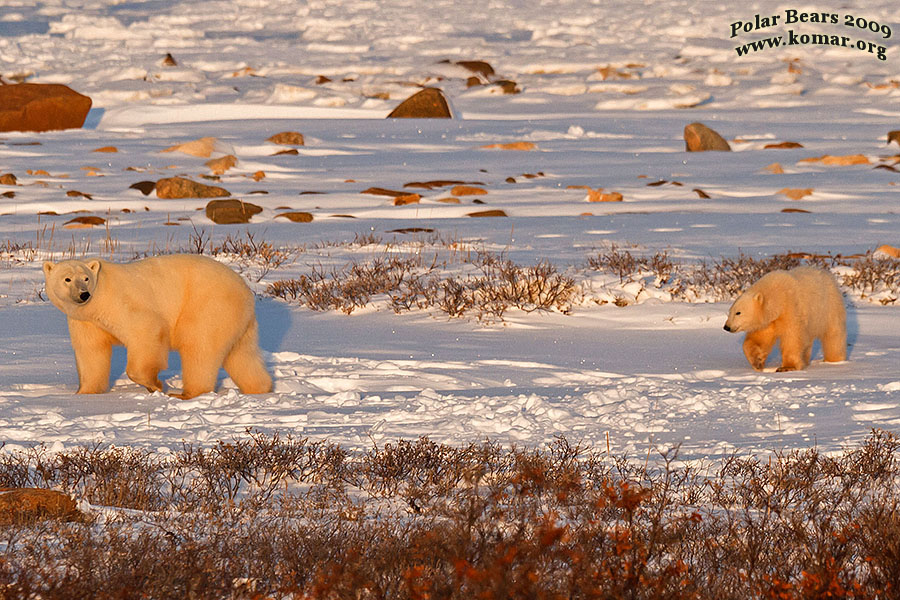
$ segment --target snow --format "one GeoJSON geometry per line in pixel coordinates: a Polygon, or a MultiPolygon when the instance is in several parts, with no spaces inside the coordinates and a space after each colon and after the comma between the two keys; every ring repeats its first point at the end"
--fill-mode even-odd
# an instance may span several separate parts
{"type": "MultiPolygon", "coordinates": [[[[790,251],[852,256],[899,243],[898,174],[890,170],[899,149],[885,145],[887,131],[898,129],[899,57],[892,38],[842,25],[809,24],[803,31],[843,35],[885,46],[885,61],[869,50],[806,45],[764,50],[738,57],[734,46],[788,31],[780,26],[730,37],[732,22],[783,12],[781,4],[765,0],[745,9],[717,2],[594,3],[566,0],[549,3],[366,2],[197,1],[5,0],[0,17],[0,74],[6,81],[63,82],[95,100],[83,130],[0,134],[0,173],[15,173],[18,186],[0,186],[0,436],[4,452],[43,443],[58,449],[95,441],[173,451],[184,441],[203,443],[242,435],[248,428],[292,433],[364,450],[380,440],[425,436],[450,444],[491,439],[507,444],[544,445],[559,436],[634,456],[677,445],[684,460],[815,445],[826,452],[863,439],[873,427],[895,430],[900,422],[900,309],[888,291],[848,295],[850,356],[846,363],[824,364],[818,351],[808,371],[754,373],[741,354],[740,339],[721,330],[729,304],[706,296],[689,303],[654,288],[583,270],[587,259],[615,245],[646,257],[663,250],[675,260],[696,263],[745,254],[759,258],[790,251]],[[229,256],[218,257],[243,273],[257,293],[262,347],[277,384],[272,394],[242,396],[224,373],[218,391],[188,401],[146,392],[125,377],[123,349],[114,354],[112,390],[99,396],[80,396],[64,317],[43,296],[42,261],[95,254],[115,260],[188,248],[199,230],[216,242],[246,233],[296,253],[293,262],[272,270],[229,256]],[[355,313],[319,312],[264,296],[270,282],[391,252],[449,253],[432,235],[470,252],[483,248],[525,265],[547,260],[583,281],[591,294],[570,313],[508,311],[502,322],[450,317],[431,309],[395,314],[383,300],[355,313]],[[216,226],[203,215],[204,200],[162,200],[128,187],[139,181],[208,174],[204,159],[163,149],[203,137],[216,137],[213,157],[234,153],[238,161],[216,184],[264,209],[248,226],[216,226]],[[475,182],[488,193],[448,204],[449,188],[421,190],[421,203],[394,207],[388,198],[359,193],[370,186],[401,189],[405,183],[441,179],[475,182]],[[451,120],[386,120],[386,114],[423,84],[443,88],[457,117],[451,120]],[[732,153],[684,153],[683,127],[694,120],[710,125],[732,143],[732,153]],[[466,87],[465,60],[484,60],[523,91],[509,96],[495,86],[466,87]],[[267,137],[290,129],[307,138],[297,155],[279,155],[267,137]],[[800,161],[823,155],[865,154],[871,164],[835,166],[800,161]],[[107,228],[63,229],[76,210],[107,218],[107,228]],[[588,203],[584,186],[623,194],[623,203],[588,203]],[[276,217],[284,208],[313,213],[314,222],[300,225],[276,217]],[[488,150],[482,146],[524,141],[537,145],[533,151],[488,150]],[[812,188],[814,193],[796,201],[777,193],[784,188],[812,188]],[[502,208],[510,217],[471,219],[467,213],[502,208]],[[771,151],[766,143],[800,141],[804,148],[771,151]],[[390,233],[409,227],[434,229],[434,233],[390,233]],[[116,146],[117,153],[93,153],[102,146],[116,146]],[[370,234],[382,243],[353,243],[370,234]],[[784,174],[764,170],[777,161],[784,174]],[[178,64],[162,64],[167,52],[178,64]]],[[[862,9],[833,8],[897,28],[900,14],[894,2],[875,0],[862,9]]],[[[174,389],[180,386],[178,356],[161,376],[174,389]]]]}

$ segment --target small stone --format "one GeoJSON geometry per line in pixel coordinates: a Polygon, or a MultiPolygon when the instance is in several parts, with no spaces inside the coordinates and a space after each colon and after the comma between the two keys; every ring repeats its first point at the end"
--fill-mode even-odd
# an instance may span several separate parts
{"type": "Polygon", "coordinates": [[[0,131],[33,131],[37,132],[78,128],[82,127],[92,105],[91,99],[62,84],[42,84],[20,83],[21,84],[0,85],[0,131]]]}
{"type": "Polygon", "coordinates": [[[503,210],[493,209],[494,210],[477,211],[479,212],[468,213],[467,216],[479,218],[484,217],[507,217],[508,215],[503,210]]]}
{"type": "Polygon", "coordinates": [[[763,171],[773,174],[783,174],[784,170],[782,166],[778,163],[772,163],[763,169],[763,171]]]}
{"type": "Polygon", "coordinates": [[[466,87],[469,88],[476,87],[484,85],[483,81],[479,77],[473,76],[466,79],[466,87]]]}
{"type": "Polygon", "coordinates": [[[603,193],[602,188],[597,190],[591,190],[588,192],[587,199],[590,202],[619,202],[623,201],[623,195],[617,192],[603,193]]]}
{"type": "Polygon", "coordinates": [[[83,197],[89,200],[92,200],[92,196],[93,195],[74,190],[70,190],[66,192],[67,197],[83,197]]]}
{"type": "Polygon", "coordinates": [[[494,83],[501,89],[503,94],[508,95],[518,94],[521,93],[521,90],[514,81],[506,80],[501,80],[494,83]]]}
{"type": "Polygon", "coordinates": [[[482,149],[492,149],[516,151],[529,151],[536,150],[537,146],[534,143],[525,141],[518,141],[520,142],[490,144],[481,146],[482,149]]]}
{"type": "Polygon", "coordinates": [[[451,196],[450,197],[440,198],[437,199],[438,202],[450,204],[460,204],[461,202],[460,198],[459,198],[451,196]]]}
{"type": "Polygon", "coordinates": [[[403,188],[421,188],[430,190],[436,188],[444,187],[452,185],[461,185],[465,183],[464,181],[454,180],[432,180],[434,181],[416,182],[412,182],[404,184],[403,188]]]}
{"type": "Polygon", "coordinates": [[[387,118],[453,118],[448,103],[440,89],[427,87],[408,98],[400,104],[389,114],[387,118]]]}
{"type": "Polygon", "coordinates": [[[132,184],[128,189],[136,189],[140,191],[145,196],[150,194],[156,187],[156,182],[152,181],[143,181],[132,184]]]}
{"type": "Polygon", "coordinates": [[[11,191],[6,191],[8,192],[3,192],[0,196],[11,199],[16,197],[15,196],[15,192],[11,191]]]}
{"type": "Polygon", "coordinates": [[[865,155],[859,154],[853,155],[842,155],[838,156],[830,155],[824,155],[820,157],[813,157],[799,160],[797,164],[804,163],[820,163],[827,166],[846,166],[862,164],[870,164],[869,160],[865,155]]]}
{"type": "Polygon", "coordinates": [[[391,190],[383,188],[377,187],[371,187],[359,193],[362,193],[360,194],[378,195],[394,197],[403,196],[408,194],[407,192],[391,190]]]}
{"type": "Polygon", "coordinates": [[[205,198],[225,197],[231,194],[223,188],[215,186],[210,186],[192,181],[188,179],[179,177],[161,179],[157,182],[155,187],[157,196],[162,199],[205,198]]]}
{"type": "Polygon", "coordinates": [[[894,142],[900,145],[900,130],[892,130],[887,135],[887,144],[894,142]]]}
{"type": "Polygon", "coordinates": [[[706,192],[701,189],[695,187],[692,191],[696,193],[700,199],[710,199],[710,196],[706,192]]]}
{"type": "Polygon", "coordinates": [[[266,176],[264,171],[258,170],[260,171],[255,172],[251,177],[254,181],[258,182],[265,178],[266,176]]]}
{"type": "Polygon", "coordinates": [[[272,143],[280,145],[300,146],[304,146],[305,144],[304,136],[300,133],[291,131],[284,131],[276,134],[268,138],[266,141],[272,143]]]}
{"type": "Polygon", "coordinates": [[[513,184],[517,183],[516,179],[513,177],[507,177],[505,180],[506,183],[513,184]]]}
{"type": "Polygon", "coordinates": [[[106,220],[100,217],[94,216],[78,216],[64,223],[63,227],[68,229],[87,228],[105,224],[106,220]]]}
{"type": "Polygon", "coordinates": [[[177,66],[177,63],[171,53],[167,53],[162,61],[162,66],[173,67],[177,66]]]}
{"type": "Polygon", "coordinates": [[[686,145],[686,151],[692,152],[709,151],[731,151],[730,145],[722,136],[702,123],[695,122],[686,126],[684,130],[684,137],[686,145]]]}
{"type": "Polygon", "coordinates": [[[193,156],[205,158],[210,157],[218,140],[214,137],[204,137],[199,139],[172,146],[161,151],[164,153],[171,152],[179,152],[193,156]]]}
{"type": "Polygon", "coordinates": [[[292,212],[287,212],[276,215],[276,218],[282,217],[296,223],[307,223],[313,221],[313,216],[310,212],[294,211],[290,211],[292,212]]]}
{"type": "Polygon", "coordinates": [[[118,149],[114,146],[103,146],[105,147],[98,148],[92,151],[92,152],[99,153],[117,153],[118,149]]]}
{"type": "Polygon", "coordinates": [[[786,142],[767,144],[764,147],[764,149],[788,149],[801,148],[805,147],[802,144],[795,142],[786,141],[786,142]]]}
{"type": "Polygon", "coordinates": [[[783,213],[804,213],[808,214],[812,211],[804,210],[806,209],[792,208],[785,208],[780,211],[783,213]]]}
{"type": "Polygon", "coordinates": [[[229,199],[225,200],[213,200],[208,203],[205,208],[205,215],[216,224],[244,224],[249,222],[252,216],[262,212],[262,208],[254,204],[234,199],[229,199]]]}
{"type": "Polygon", "coordinates": [[[814,188],[805,188],[801,189],[789,188],[783,188],[776,193],[783,195],[793,200],[799,200],[805,197],[810,195],[814,192],[814,188]]]}
{"type": "Polygon", "coordinates": [[[216,175],[222,175],[228,170],[236,165],[237,161],[236,157],[233,155],[226,155],[221,157],[209,160],[204,164],[216,175]]]}
{"type": "Polygon", "coordinates": [[[322,85],[323,84],[332,82],[332,79],[331,79],[326,76],[319,75],[316,79],[315,83],[318,85],[322,85]]]}
{"type": "Polygon", "coordinates": [[[488,193],[485,189],[477,187],[465,185],[457,185],[451,189],[450,193],[454,196],[461,196],[484,195],[488,193]]]}
{"type": "Polygon", "coordinates": [[[292,149],[285,149],[277,152],[272,155],[273,156],[286,155],[299,155],[299,151],[294,148],[290,148],[292,149]]]}
{"type": "Polygon", "coordinates": [[[394,197],[393,203],[395,206],[399,206],[411,204],[416,204],[420,202],[421,196],[418,194],[406,194],[394,197]]]}
{"type": "Polygon", "coordinates": [[[479,74],[486,78],[489,78],[495,74],[495,71],[491,65],[484,61],[477,60],[473,61],[457,61],[456,64],[470,71],[471,72],[479,74]]]}
{"type": "Polygon", "coordinates": [[[9,173],[7,174],[0,175],[0,185],[14,186],[17,185],[17,177],[13,174],[9,173]]]}
{"type": "Polygon", "coordinates": [[[54,490],[34,488],[27,488],[7,489],[0,489],[0,525],[6,526],[16,524],[30,523],[43,520],[56,519],[66,521],[82,520],[83,516],[77,509],[75,501],[67,494],[54,490]]]}

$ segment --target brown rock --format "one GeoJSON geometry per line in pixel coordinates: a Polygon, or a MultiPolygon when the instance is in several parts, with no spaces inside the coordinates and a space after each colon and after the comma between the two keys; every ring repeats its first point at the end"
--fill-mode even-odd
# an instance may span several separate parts
{"type": "Polygon", "coordinates": [[[494,210],[476,211],[478,212],[468,213],[467,216],[472,217],[507,217],[508,215],[503,210],[493,209],[494,210]]]}
{"type": "Polygon", "coordinates": [[[156,182],[150,181],[143,181],[132,184],[128,189],[136,189],[140,191],[144,196],[149,195],[156,187],[156,182]]]}
{"type": "Polygon", "coordinates": [[[79,520],[84,517],[77,509],[75,501],[67,494],[55,490],[32,488],[19,488],[17,489],[0,489],[0,525],[7,525],[29,523],[41,520],[54,519],[69,521],[79,520]]]}
{"type": "Polygon", "coordinates": [[[92,151],[92,152],[99,153],[117,153],[118,149],[114,146],[103,146],[105,147],[98,148],[92,151]]]}
{"type": "Polygon", "coordinates": [[[782,166],[778,163],[772,163],[762,170],[773,174],[783,174],[784,170],[782,166]]]}
{"type": "Polygon", "coordinates": [[[799,160],[798,163],[813,163],[818,162],[828,166],[847,166],[861,164],[870,164],[869,160],[865,155],[859,154],[853,155],[842,155],[838,156],[830,155],[824,155],[820,157],[813,157],[799,160]]]}
{"type": "Polygon", "coordinates": [[[389,114],[387,118],[453,118],[448,103],[440,89],[427,87],[408,98],[399,105],[389,114]]]}
{"type": "Polygon", "coordinates": [[[219,158],[209,160],[204,164],[216,175],[222,175],[229,169],[235,166],[237,162],[235,155],[226,155],[219,158]]]}
{"type": "Polygon", "coordinates": [[[391,190],[383,188],[377,187],[371,187],[359,193],[365,194],[376,195],[395,197],[403,196],[408,194],[407,192],[391,190]]]}
{"type": "Polygon", "coordinates": [[[292,212],[287,212],[276,215],[276,218],[282,217],[296,223],[307,223],[313,221],[313,216],[311,213],[298,211],[290,211],[292,212]]]}
{"type": "Polygon", "coordinates": [[[63,227],[69,229],[86,228],[90,228],[94,226],[106,224],[106,220],[100,217],[94,216],[78,216],[64,223],[63,227]]]}
{"type": "Polygon", "coordinates": [[[461,200],[460,199],[456,197],[450,196],[451,197],[439,198],[437,200],[438,202],[450,204],[460,204],[461,200]]]}
{"type": "Polygon", "coordinates": [[[399,206],[411,204],[416,204],[420,202],[421,196],[418,194],[406,194],[394,197],[393,203],[395,206],[399,206]]]}
{"type": "Polygon", "coordinates": [[[220,224],[241,224],[248,223],[252,216],[262,212],[262,208],[254,204],[234,199],[229,199],[225,200],[212,200],[206,205],[205,212],[206,216],[215,223],[220,224]]]}
{"type": "Polygon", "coordinates": [[[474,76],[467,78],[466,83],[467,88],[477,87],[483,85],[484,85],[482,81],[479,77],[474,76]]]}
{"type": "Polygon", "coordinates": [[[192,181],[181,177],[174,177],[161,179],[157,182],[155,187],[157,196],[162,199],[201,198],[212,198],[230,196],[229,192],[223,188],[215,186],[210,186],[192,181]]]}
{"type": "Polygon", "coordinates": [[[617,192],[603,193],[602,188],[595,190],[589,190],[587,197],[588,202],[619,202],[623,201],[623,195],[617,192]]]}
{"type": "Polygon", "coordinates": [[[485,189],[477,187],[465,185],[457,185],[451,189],[451,195],[456,196],[461,196],[484,195],[488,193],[485,189]]]}
{"type": "Polygon", "coordinates": [[[784,188],[776,192],[793,200],[799,200],[813,193],[815,189],[811,188],[796,189],[794,188],[784,188]]]}
{"type": "Polygon", "coordinates": [[[474,73],[476,73],[488,78],[495,74],[495,71],[491,65],[484,61],[477,60],[475,61],[457,61],[456,64],[474,73]]]}
{"type": "Polygon", "coordinates": [[[10,173],[0,175],[0,185],[4,185],[13,186],[17,185],[17,179],[15,175],[10,173]]]}
{"type": "Polygon", "coordinates": [[[89,200],[92,200],[92,195],[75,190],[70,190],[66,192],[66,197],[83,197],[89,200]]]}
{"type": "Polygon", "coordinates": [[[267,141],[276,144],[282,145],[303,146],[305,145],[304,136],[298,132],[286,131],[275,134],[266,140],[267,141]]]}
{"type": "Polygon", "coordinates": [[[900,258],[900,248],[895,247],[888,245],[883,245],[877,248],[876,252],[884,254],[892,258],[900,258]]]}
{"type": "Polygon", "coordinates": [[[451,185],[461,185],[465,183],[464,181],[454,180],[434,180],[430,181],[420,182],[417,181],[404,184],[403,188],[421,188],[430,190],[436,188],[445,187],[451,185]]]}
{"type": "Polygon", "coordinates": [[[290,148],[292,149],[287,149],[281,150],[273,154],[272,156],[287,155],[299,155],[299,151],[294,148],[290,148]]]}
{"type": "Polygon", "coordinates": [[[694,188],[692,191],[696,193],[700,199],[710,199],[710,196],[703,190],[699,188],[694,188]]]}
{"type": "Polygon", "coordinates": [[[811,211],[803,209],[795,208],[785,208],[780,211],[783,213],[802,213],[809,214],[811,211]]]}
{"type": "Polygon", "coordinates": [[[900,146],[900,130],[892,130],[887,135],[887,144],[890,144],[891,142],[895,142],[900,146]]]}
{"type": "Polygon", "coordinates": [[[163,150],[162,152],[179,152],[197,157],[210,158],[217,140],[215,137],[204,137],[199,139],[172,146],[163,150]]]}
{"type": "Polygon", "coordinates": [[[496,149],[501,150],[524,151],[531,151],[536,149],[537,147],[534,143],[525,141],[518,141],[520,142],[490,144],[481,146],[482,149],[496,149]]]}
{"type": "Polygon", "coordinates": [[[162,61],[162,65],[165,66],[172,67],[177,66],[177,62],[171,54],[172,53],[167,53],[162,61]]]}
{"type": "Polygon", "coordinates": [[[503,94],[509,95],[521,93],[521,90],[514,81],[506,80],[501,80],[494,83],[502,90],[503,94]]]}
{"type": "Polygon", "coordinates": [[[684,137],[686,145],[686,151],[692,152],[707,151],[731,151],[730,145],[723,137],[713,130],[703,124],[698,122],[694,122],[686,126],[684,130],[684,137]]]}
{"type": "Polygon", "coordinates": [[[265,172],[261,170],[255,172],[251,177],[254,181],[258,182],[265,178],[266,176],[265,172]]]}
{"type": "Polygon", "coordinates": [[[74,91],[65,85],[57,84],[39,84],[22,83],[9,85],[0,85],[0,131],[44,131],[77,128],[82,127],[92,104],[91,99],[74,91]]]}
{"type": "Polygon", "coordinates": [[[805,147],[801,144],[796,142],[785,141],[787,142],[766,144],[763,149],[786,149],[801,148],[805,147]]]}

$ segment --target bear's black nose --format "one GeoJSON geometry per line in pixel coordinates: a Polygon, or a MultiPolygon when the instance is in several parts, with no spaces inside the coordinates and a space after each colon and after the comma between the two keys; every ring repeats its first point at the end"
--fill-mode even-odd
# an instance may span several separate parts
{"type": "Polygon", "coordinates": [[[82,302],[86,302],[90,297],[90,293],[88,291],[84,291],[79,296],[82,302]]]}
{"type": "Polygon", "coordinates": [[[723,326],[723,327],[725,331],[726,331],[730,332],[731,330],[727,323],[723,326]]]}

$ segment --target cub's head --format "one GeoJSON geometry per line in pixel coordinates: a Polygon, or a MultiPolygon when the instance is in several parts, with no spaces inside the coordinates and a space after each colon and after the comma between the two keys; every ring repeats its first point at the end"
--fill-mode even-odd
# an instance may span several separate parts
{"type": "Polygon", "coordinates": [[[47,295],[53,304],[66,313],[90,302],[97,286],[98,275],[101,267],[100,260],[83,261],[79,260],[69,260],[56,263],[44,262],[43,269],[45,275],[47,295]]]}
{"type": "Polygon", "coordinates": [[[753,290],[748,290],[739,297],[730,308],[728,317],[724,326],[725,330],[731,332],[752,332],[766,325],[766,319],[764,307],[764,298],[761,292],[753,290]]]}

